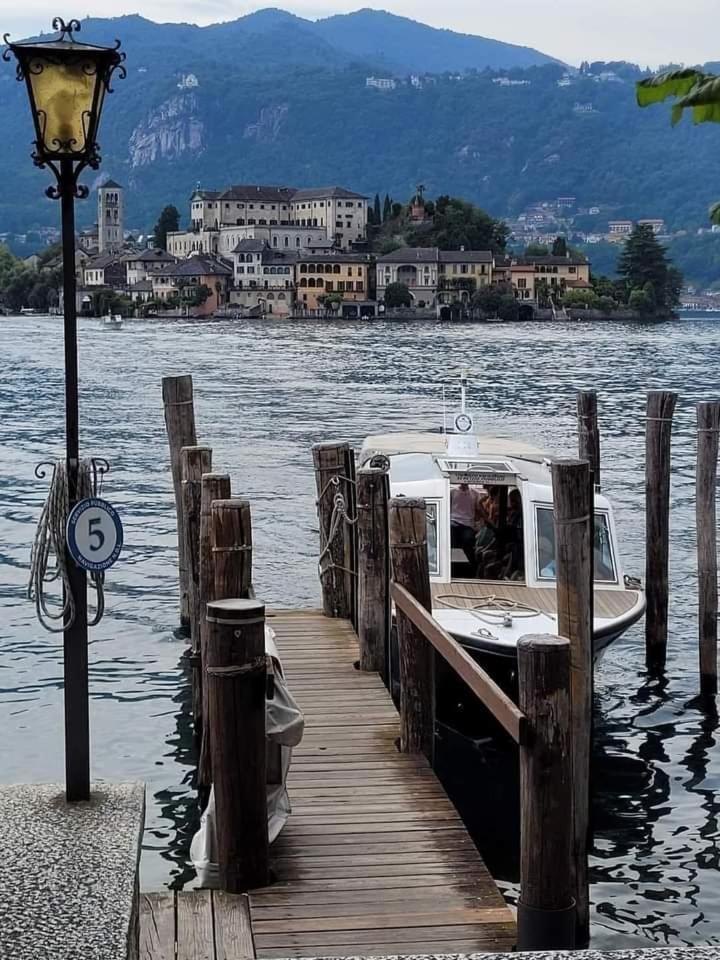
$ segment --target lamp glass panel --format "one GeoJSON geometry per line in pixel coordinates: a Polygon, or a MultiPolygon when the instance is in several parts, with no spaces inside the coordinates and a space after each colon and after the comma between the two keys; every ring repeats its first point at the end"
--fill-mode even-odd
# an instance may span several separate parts
{"type": "Polygon", "coordinates": [[[86,149],[88,133],[92,138],[94,132],[91,128],[93,102],[96,84],[99,79],[97,73],[97,63],[89,58],[75,59],[71,62],[58,62],[39,56],[33,56],[25,72],[31,86],[37,117],[38,130],[43,149],[51,153],[82,155],[86,149]]]}

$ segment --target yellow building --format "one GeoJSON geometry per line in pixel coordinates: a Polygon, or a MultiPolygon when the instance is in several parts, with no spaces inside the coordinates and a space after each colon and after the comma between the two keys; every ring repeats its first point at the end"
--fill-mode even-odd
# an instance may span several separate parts
{"type": "MultiPolygon", "coordinates": [[[[544,283],[551,290],[590,287],[590,262],[581,257],[539,256],[513,258],[509,267],[510,279],[515,297],[520,300],[537,301],[537,285],[544,283]]],[[[508,267],[502,267],[503,279],[507,277],[508,267]]]]}
{"type": "Polygon", "coordinates": [[[477,290],[492,283],[493,277],[493,255],[490,251],[462,250],[456,251],[439,251],[437,302],[441,304],[456,301],[469,300],[477,290]]]}
{"type": "Polygon", "coordinates": [[[365,301],[371,299],[371,292],[369,288],[370,266],[369,257],[365,255],[341,254],[328,254],[322,261],[310,255],[300,256],[295,265],[296,302],[298,307],[304,310],[312,310],[323,309],[324,303],[319,299],[329,294],[339,294],[344,302],[365,301]]]}

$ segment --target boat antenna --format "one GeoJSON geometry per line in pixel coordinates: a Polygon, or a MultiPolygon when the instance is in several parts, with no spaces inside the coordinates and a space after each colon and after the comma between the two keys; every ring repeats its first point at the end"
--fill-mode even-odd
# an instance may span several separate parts
{"type": "Polygon", "coordinates": [[[442,387],[442,393],[443,415],[443,434],[447,434],[447,415],[446,396],[445,385],[443,382],[442,387]]]}
{"type": "Polygon", "coordinates": [[[460,373],[461,395],[461,411],[465,413],[466,407],[466,393],[468,381],[468,371],[466,367],[462,367],[460,373]]]}

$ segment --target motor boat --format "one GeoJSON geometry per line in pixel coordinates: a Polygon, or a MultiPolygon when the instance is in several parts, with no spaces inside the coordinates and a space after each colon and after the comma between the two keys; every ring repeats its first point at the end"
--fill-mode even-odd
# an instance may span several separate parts
{"type": "MultiPolygon", "coordinates": [[[[359,466],[382,462],[388,464],[391,495],[424,498],[427,506],[427,535],[433,617],[477,659],[502,658],[515,663],[518,639],[525,634],[558,633],[555,569],[555,542],[551,469],[553,456],[523,441],[485,436],[475,432],[476,417],[466,406],[466,377],[462,377],[462,405],[452,418],[452,430],[435,433],[393,433],[367,437],[360,453],[359,466]]],[[[639,581],[625,575],[611,501],[596,489],[594,497],[594,602],[593,651],[596,658],[643,615],[646,599],[639,581]]]]}
{"type": "Polygon", "coordinates": [[[101,320],[103,327],[110,329],[120,329],[123,325],[123,319],[121,314],[108,314],[103,316],[101,320]]]}

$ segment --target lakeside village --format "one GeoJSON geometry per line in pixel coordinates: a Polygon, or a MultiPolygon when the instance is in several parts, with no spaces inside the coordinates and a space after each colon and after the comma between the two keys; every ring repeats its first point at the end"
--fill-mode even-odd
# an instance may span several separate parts
{"type": "MultiPolygon", "coordinates": [[[[614,237],[624,243],[617,280],[592,276],[589,258],[571,248],[560,234],[546,246],[534,240],[519,253],[509,250],[510,228],[471,204],[456,198],[426,199],[421,185],[407,205],[369,198],[344,187],[304,188],[238,184],[221,191],[196,188],[190,199],[190,229],[179,230],[179,212],[166,206],[152,234],[143,245],[125,231],[125,190],[112,178],[97,188],[97,225],[78,234],[76,247],[77,307],[79,315],[177,318],[248,317],[373,319],[377,317],[498,320],[654,317],[671,317],[679,302],[683,277],[669,263],[657,238],[663,221],[623,222],[614,237]]],[[[61,311],[60,253],[54,248],[17,262],[14,273],[9,252],[0,248],[0,308],[5,312],[41,313],[61,311]]]]}

